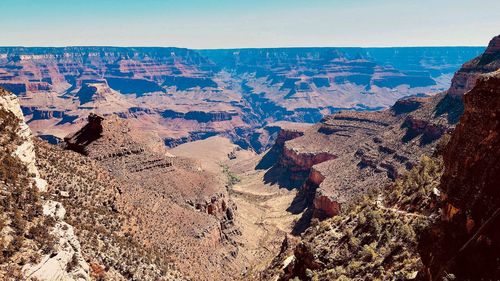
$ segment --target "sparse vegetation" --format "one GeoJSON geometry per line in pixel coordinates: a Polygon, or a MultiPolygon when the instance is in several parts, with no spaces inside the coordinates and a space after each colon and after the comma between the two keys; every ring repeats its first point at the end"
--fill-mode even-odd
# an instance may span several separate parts
{"type": "Polygon", "coordinates": [[[428,214],[433,211],[433,203],[438,191],[439,181],[443,172],[443,163],[441,157],[431,157],[423,155],[418,165],[405,174],[393,184],[386,195],[388,204],[406,211],[416,212],[428,214]]]}
{"type": "Polygon", "coordinates": [[[231,188],[236,184],[240,182],[241,180],[238,176],[231,171],[227,165],[221,165],[223,172],[224,176],[225,174],[227,178],[227,185],[230,189],[231,188]]]}
{"type": "MultiPolygon", "coordinates": [[[[36,141],[37,161],[42,177],[48,180],[50,192],[55,200],[62,202],[66,210],[66,221],[73,226],[81,244],[83,257],[93,262],[94,266],[90,267],[100,272],[90,272],[96,276],[106,275],[99,268],[112,268],[121,275],[121,279],[134,280],[154,280],[162,278],[166,280],[182,280],[181,276],[174,267],[168,255],[155,249],[147,248],[136,240],[132,236],[130,225],[125,216],[117,211],[118,184],[102,167],[91,159],[73,152],[63,150],[58,147],[50,145],[41,141],[36,141]]],[[[71,271],[74,263],[72,259],[66,270],[71,271]]]]}
{"type": "Polygon", "coordinates": [[[419,164],[391,185],[381,194],[374,193],[368,196],[364,196],[348,206],[343,214],[321,222],[312,223],[310,229],[304,234],[303,241],[322,266],[318,269],[308,269],[296,272],[293,277],[298,277],[302,280],[404,280],[415,277],[422,264],[416,248],[418,236],[430,221],[429,216],[433,210],[432,205],[434,204],[433,195],[442,173],[442,160],[436,157],[423,156],[419,164]],[[379,202],[384,196],[388,199],[379,202]]]}
{"type": "Polygon", "coordinates": [[[40,195],[33,181],[32,176],[28,172],[24,163],[13,154],[16,147],[24,141],[18,134],[20,120],[12,113],[0,108],[0,231],[1,235],[0,242],[0,280],[21,280],[21,267],[27,262],[35,262],[40,258],[40,254],[50,252],[53,238],[49,231],[49,227],[44,226],[40,195]]]}

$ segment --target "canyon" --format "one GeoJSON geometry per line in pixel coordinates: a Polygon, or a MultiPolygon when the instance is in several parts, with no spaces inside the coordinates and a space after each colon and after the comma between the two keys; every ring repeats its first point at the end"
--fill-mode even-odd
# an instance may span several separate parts
{"type": "Polygon", "coordinates": [[[194,50],[178,48],[145,48],[88,47],[45,48],[1,47],[0,52],[0,86],[18,95],[27,122],[35,134],[53,143],[60,142],[68,134],[82,127],[89,113],[104,115],[115,114],[129,120],[133,128],[154,131],[170,148],[191,141],[218,135],[227,137],[244,148],[252,147],[257,153],[266,150],[273,142],[261,144],[259,134],[268,124],[283,121],[315,123],[325,116],[341,110],[370,111],[386,108],[402,97],[413,95],[422,96],[446,90],[453,74],[462,63],[478,55],[484,48],[480,47],[378,48],[297,48],[210,50],[194,50]]]}
{"type": "Polygon", "coordinates": [[[266,277],[286,281],[297,277],[301,280],[387,279],[420,280],[493,280],[498,278],[497,262],[498,232],[498,195],[494,195],[499,178],[491,173],[498,172],[498,125],[500,120],[498,116],[498,81],[500,36],[495,36],[484,53],[468,62],[454,75],[449,91],[430,97],[400,100],[388,110],[376,112],[353,112],[333,114],[284,144],[282,157],[288,160],[287,169],[309,169],[298,194],[300,199],[307,202],[310,223],[298,240],[285,240],[279,253],[266,271],[266,277]],[[326,154],[330,156],[315,162],[311,156],[326,154]]]}
{"type": "Polygon", "coordinates": [[[9,239],[2,239],[0,277],[51,280],[61,277],[70,280],[302,280],[369,280],[440,280],[452,274],[459,279],[479,275],[492,279],[498,276],[497,194],[498,152],[500,39],[498,35],[484,48],[463,47],[409,48],[303,48],[216,50],[194,50],[171,48],[70,47],[66,48],[0,48],[0,86],[10,91],[0,90],[1,167],[16,167],[1,170],[2,232],[9,239]]]}

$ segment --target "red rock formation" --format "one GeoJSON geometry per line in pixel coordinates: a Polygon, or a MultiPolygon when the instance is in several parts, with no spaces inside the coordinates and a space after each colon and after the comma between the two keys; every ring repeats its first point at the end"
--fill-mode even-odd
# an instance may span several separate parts
{"type": "Polygon", "coordinates": [[[422,135],[421,142],[422,144],[428,143],[440,138],[447,130],[448,132],[449,127],[445,125],[437,124],[433,123],[432,120],[428,120],[412,117],[414,116],[408,116],[404,121],[403,125],[407,130],[405,135],[402,141],[409,141],[418,136],[422,135]]]}
{"type": "Polygon", "coordinates": [[[481,74],[494,71],[500,68],[500,59],[499,55],[500,43],[500,35],[492,39],[484,53],[480,56],[464,64],[460,70],[455,74],[452,80],[452,84],[447,92],[453,97],[459,97],[474,87],[478,78],[481,74]]]}
{"type": "Polygon", "coordinates": [[[328,196],[320,195],[321,194],[316,194],[316,195],[313,202],[314,210],[314,217],[319,218],[329,218],[339,214],[341,210],[341,205],[337,202],[333,200],[328,196]]]}
{"type": "Polygon", "coordinates": [[[299,130],[292,129],[286,128],[281,128],[279,132],[278,133],[275,143],[277,145],[284,145],[286,141],[294,139],[303,135],[304,133],[303,131],[299,130]]]}
{"type": "Polygon", "coordinates": [[[130,126],[129,121],[113,116],[100,117],[93,115],[89,117],[89,123],[76,133],[68,136],[65,140],[68,148],[82,153],[95,160],[112,174],[120,184],[120,201],[117,207],[132,220],[128,229],[133,229],[133,236],[153,251],[172,258],[182,272],[206,280],[213,278],[220,280],[232,280],[240,273],[239,266],[243,266],[243,256],[238,254],[239,246],[235,240],[241,233],[238,227],[234,224],[236,207],[228,195],[224,180],[211,172],[200,170],[198,162],[184,157],[175,157],[167,152],[161,139],[152,132],[137,130],[130,126]],[[232,272],[224,271],[225,266],[239,269],[232,272]]]}
{"type": "Polygon", "coordinates": [[[500,71],[484,75],[478,78],[473,89],[464,95],[465,111],[458,124],[446,149],[444,156],[445,171],[441,180],[441,187],[443,194],[442,222],[433,228],[430,237],[425,237],[421,243],[424,261],[428,267],[427,275],[430,279],[439,280],[446,274],[454,274],[458,280],[496,280],[500,275],[500,194],[497,190],[500,186],[500,71]]]}
{"type": "Polygon", "coordinates": [[[312,153],[302,153],[293,149],[288,147],[285,145],[282,156],[280,160],[280,165],[288,168],[292,172],[309,172],[312,167],[317,164],[336,158],[336,156],[326,152],[312,153]]]}

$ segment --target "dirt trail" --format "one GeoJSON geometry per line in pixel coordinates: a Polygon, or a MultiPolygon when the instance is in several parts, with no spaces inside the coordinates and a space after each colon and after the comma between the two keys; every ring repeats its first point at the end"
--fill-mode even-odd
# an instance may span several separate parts
{"type": "Polygon", "coordinates": [[[414,213],[408,212],[395,208],[386,207],[383,203],[383,199],[384,199],[382,195],[378,195],[376,202],[377,207],[383,210],[391,211],[392,212],[406,216],[416,217],[420,218],[429,219],[429,217],[421,214],[414,213]]]}

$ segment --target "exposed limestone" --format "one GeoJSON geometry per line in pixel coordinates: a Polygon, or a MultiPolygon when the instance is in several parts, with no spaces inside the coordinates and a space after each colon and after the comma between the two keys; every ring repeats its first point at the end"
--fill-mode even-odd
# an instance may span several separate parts
{"type": "MultiPolygon", "coordinates": [[[[73,227],[64,222],[65,209],[60,202],[50,201],[43,202],[42,212],[44,216],[51,217],[56,220],[55,225],[50,229],[50,233],[56,240],[52,250],[42,258],[38,264],[28,263],[22,268],[23,276],[28,280],[90,280],[89,272],[89,268],[82,256],[79,242],[73,231],[73,227]]],[[[24,117],[16,97],[12,94],[6,92],[0,88],[0,109],[5,110],[12,113],[18,121],[17,127],[17,131],[12,132],[15,137],[12,144],[18,144],[12,156],[16,157],[24,165],[27,173],[35,184],[35,188],[30,185],[22,187],[25,189],[37,188],[41,192],[47,191],[47,182],[41,178],[36,163],[35,148],[31,131],[24,121],[24,117]]],[[[32,237],[36,239],[42,239],[38,237],[32,237]]],[[[31,253],[32,256],[39,253],[31,253]]],[[[47,224],[46,228],[51,228],[47,224]]]]}
{"type": "Polygon", "coordinates": [[[55,250],[56,255],[50,254],[43,257],[40,263],[34,265],[30,264],[26,265],[23,269],[25,275],[28,280],[34,279],[52,281],[68,281],[73,280],[77,281],[90,280],[89,270],[89,266],[83,257],[80,244],[72,226],[63,221],[66,212],[63,206],[58,202],[50,201],[46,201],[43,206],[43,211],[45,216],[54,217],[57,221],[51,232],[57,240],[55,250]]]}
{"type": "Polygon", "coordinates": [[[7,92],[0,88],[0,108],[2,108],[13,113],[19,120],[19,128],[17,134],[21,142],[13,153],[17,157],[25,164],[29,172],[32,176],[38,189],[45,192],[47,184],[45,180],[41,179],[37,168],[35,164],[36,155],[33,143],[31,140],[33,136],[29,127],[24,121],[24,116],[21,110],[17,97],[13,94],[7,92]]]}

